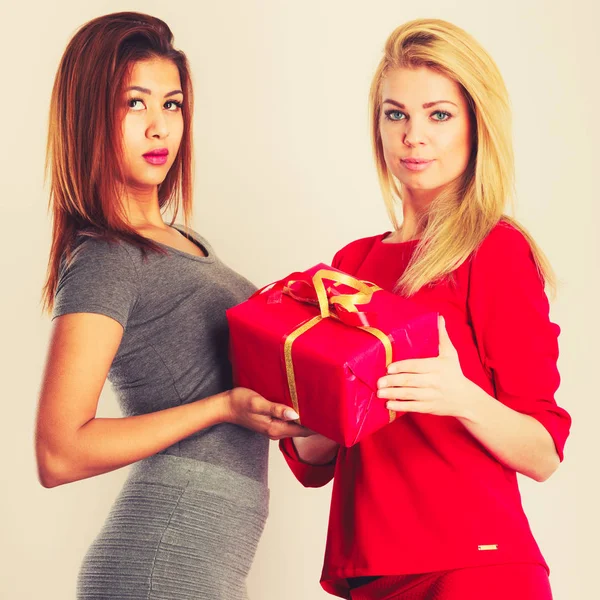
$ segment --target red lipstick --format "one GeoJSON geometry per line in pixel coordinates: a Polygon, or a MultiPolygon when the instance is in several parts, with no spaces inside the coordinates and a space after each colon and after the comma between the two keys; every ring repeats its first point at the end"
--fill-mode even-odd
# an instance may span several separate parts
{"type": "Polygon", "coordinates": [[[164,148],[158,148],[160,149],[155,149],[143,155],[144,159],[149,163],[153,165],[163,165],[167,162],[168,154],[169,154],[168,149],[164,148]]]}

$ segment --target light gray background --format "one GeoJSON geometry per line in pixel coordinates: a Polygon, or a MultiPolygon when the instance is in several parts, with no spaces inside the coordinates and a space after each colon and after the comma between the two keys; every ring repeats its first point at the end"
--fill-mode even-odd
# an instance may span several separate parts
{"type": "MultiPolygon", "coordinates": [[[[2,3],[1,14],[2,95],[0,158],[1,243],[1,428],[2,491],[0,495],[0,596],[9,600],[63,600],[74,597],[75,577],[82,555],[98,530],[126,474],[123,470],[49,491],[36,482],[32,432],[38,390],[49,331],[49,320],[40,315],[39,296],[46,264],[50,232],[43,175],[48,106],[54,74],[64,47],[77,27],[93,17],[123,9],[147,12],[165,19],[192,63],[196,94],[196,186],[194,227],[210,239],[225,261],[259,285],[331,257],[347,241],[389,229],[376,180],[368,139],[367,92],[387,34],[403,21],[422,16],[441,17],[460,25],[479,39],[497,61],[513,99],[518,180],[517,214],[547,252],[562,282],[552,316],[562,327],[560,368],[564,380],[557,399],[575,418],[565,464],[546,484],[522,481],[523,499],[535,533],[551,568],[556,600],[590,600],[597,586],[599,520],[597,428],[600,418],[596,385],[599,289],[598,196],[595,181],[599,166],[598,3],[591,1],[506,0],[501,3],[431,1],[422,4],[393,1],[306,0],[133,2],[67,0],[55,3],[2,3]]],[[[318,585],[325,537],[330,489],[304,490],[297,484],[273,446],[271,465],[272,511],[250,579],[253,600],[297,600],[327,598],[318,585]]],[[[119,414],[108,388],[100,401],[103,416],[119,414]]]]}

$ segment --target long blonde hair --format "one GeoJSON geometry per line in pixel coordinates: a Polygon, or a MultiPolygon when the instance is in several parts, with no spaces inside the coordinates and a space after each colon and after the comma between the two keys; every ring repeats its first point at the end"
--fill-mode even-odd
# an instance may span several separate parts
{"type": "Polygon", "coordinates": [[[530,245],[541,276],[551,289],[555,290],[555,278],[548,261],[529,233],[511,217],[505,214],[506,207],[514,199],[514,161],[512,145],[511,114],[507,90],[496,63],[475,39],[459,27],[440,19],[417,19],[401,25],[389,37],[371,86],[370,99],[371,136],[379,180],[388,213],[395,229],[399,228],[396,212],[397,205],[402,202],[402,186],[388,169],[385,162],[380,131],[382,81],[390,69],[428,67],[458,83],[468,103],[474,128],[473,148],[469,164],[459,179],[449,184],[433,201],[423,221],[423,232],[410,264],[397,284],[397,289],[409,297],[424,286],[448,276],[468,258],[501,220],[507,221],[524,234],[530,245]]]}

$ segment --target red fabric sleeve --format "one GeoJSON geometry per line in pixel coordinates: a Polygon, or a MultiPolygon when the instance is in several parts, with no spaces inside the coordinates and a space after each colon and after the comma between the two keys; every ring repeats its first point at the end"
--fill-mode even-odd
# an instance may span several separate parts
{"type": "Polygon", "coordinates": [[[523,234],[508,224],[502,222],[487,237],[472,259],[468,301],[470,316],[481,358],[486,369],[492,376],[497,399],[512,409],[535,418],[547,429],[553,439],[561,462],[564,456],[564,446],[570,430],[571,418],[565,410],[557,406],[554,397],[561,380],[557,368],[559,327],[549,320],[549,303],[530,246],[523,234]]]}
{"type": "Polygon", "coordinates": [[[313,465],[303,462],[300,458],[291,438],[280,440],[279,445],[281,451],[288,465],[295,476],[304,487],[321,487],[327,484],[333,479],[335,470],[335,459],[331,462],[324,465],[313,465]]]}
{"type": "Polygon", "coordinates": [[[331,263],[331,266],[337,269],[339,269],[343,254],[343,250],[339,250],[334,256],[331,263]]]}

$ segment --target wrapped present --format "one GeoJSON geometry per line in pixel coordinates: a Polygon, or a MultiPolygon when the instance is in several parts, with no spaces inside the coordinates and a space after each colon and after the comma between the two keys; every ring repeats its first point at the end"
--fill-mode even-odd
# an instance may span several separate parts
{"type": "Polygon", "coordinates": [[[306,272],[295,273],[259,291],[245,302],[227,311],[230,333],[230,355],[236,385],[252,389],[271,401],[288,405],[300,415],[299,423],[310,429],[346,446],[350,446],[394,420],[399,414],[385,408],[386,400],[377,397],[377,380],[386,374],[387,365],[398,360],[438,356],[439,343],[437,313],[426,311],[411,301],[320,263],[306,272]]]}

